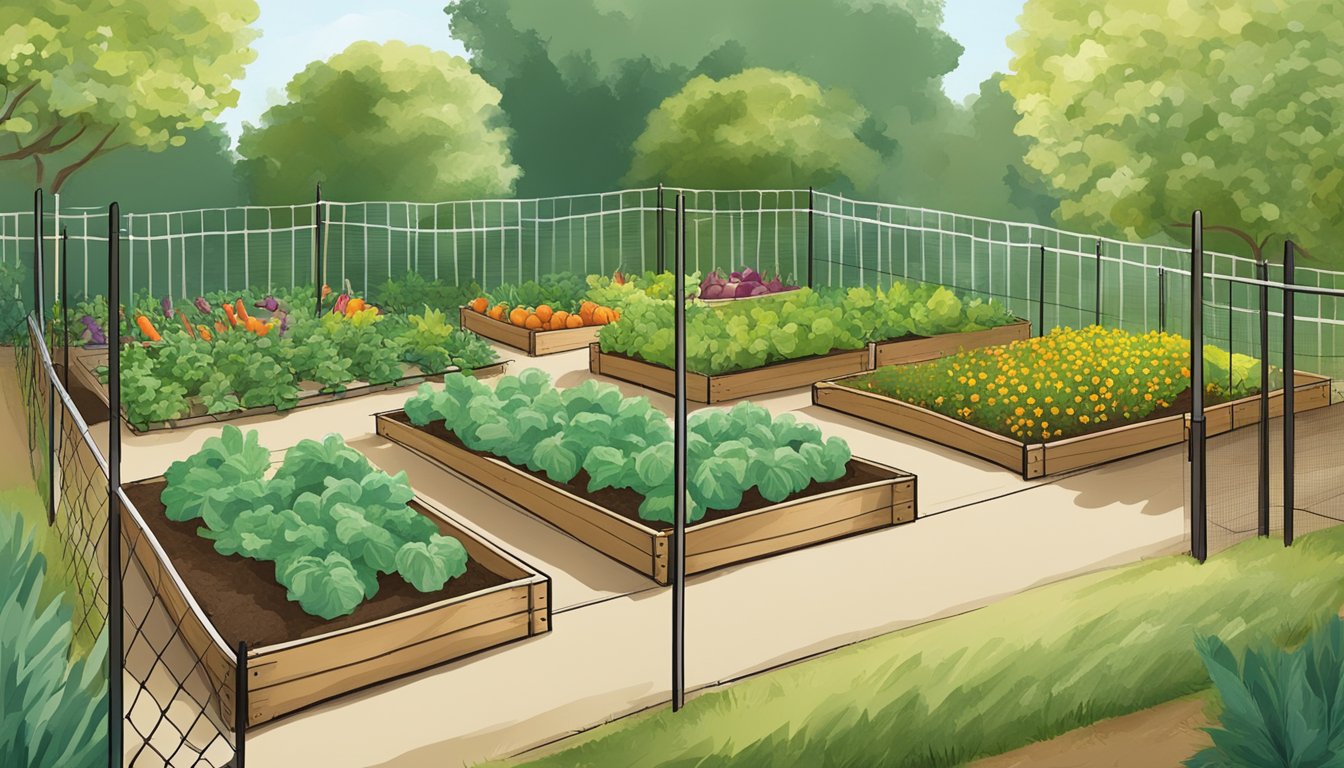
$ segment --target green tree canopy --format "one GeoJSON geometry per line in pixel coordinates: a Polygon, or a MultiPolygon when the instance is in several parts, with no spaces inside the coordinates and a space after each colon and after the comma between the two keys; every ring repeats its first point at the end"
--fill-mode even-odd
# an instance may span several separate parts
{"type": "Polygon", "coordinates": [[[878,127],[932,115],[941,101],[940,78],[955,68],[962,48],[940,29],[943,0],[735,0],[685,0],[673,4],[640,0],[582,0],[558,4],[549,0],[462,0],[447,7],[453,34],[471,51],[473,67],[503,94],[501,102],[515,132],[513,155],[527,173],[519,187],[523,194],[560,194],[612,189],[632,165],[634,140],[644,130],[648,114],[697,74],[719,79],[756,67],[797,73],[829,89],[844,89],[872,115],[878,127]]]}
{"type": "Polygon", "coordinates": [[[381,44],[359,41],[327,61],[312,63],[286,85],[289,102],[266,110],[259,126],[246,125],[239,142],[240,171],[257,203],[290,203],[311,199],[315,184],[321,183],[340,199],[431,201],[510,195],[520,172],[510,159],[507,128],[499,106],[500,93],[472,72],[466,61],[447,53],[396,42],[381,44]]]}
{"type": "Polygon", "coordinates": [[[760,188],[792,189],[841,183],[846,188],[864,190],[871,186],[881,157],[858,137],[869,114],[843,91],[825,90],[814,81],[795,74],[756,68],[718,80],[699,75],[650,114],[647,127],[634,144],[635,157],[625,182],[639,184],[663,181],[674,185],[729,189],[760,188]]]}
{"type": "Polygon", "coordinates": [[[0,164],[32,163],[36,186],[48,184],[57,193],[70,177],[95,158],[124,145],[156,150],[183,145],[187,132],[200,128],[236,102],[238,93],[232,86],[255,55],[249,44],[258,33],[250,27],[260,13],[254,0],[45,0],[33,3],[0,3],[0,164]],[[48,181],[48,165],[56,171],[48,181]]]}
{"type": "Polygon", "coordinates": [[[1193,209],[1203,209],[1206,223],[1243,240],[1250,255],[1258,258],[1272,238],[1292,237],[1308,247],[1334,245],[1344,233],[1344,170],[1338,163],[1344,147],[1343,55],[1344,17],[1337,0],[1267,0],[1251,3],[1224,0],[1028,0],[1021,18],[1022,30],[1009,40],[1016,55],[1006,86],[1023,117],[1018,130],[1033,141],[1026,160],[1059,192],[1061,221],[1115,225],[1131,236],[1147,237],[1187,222],[1193,209]]]}

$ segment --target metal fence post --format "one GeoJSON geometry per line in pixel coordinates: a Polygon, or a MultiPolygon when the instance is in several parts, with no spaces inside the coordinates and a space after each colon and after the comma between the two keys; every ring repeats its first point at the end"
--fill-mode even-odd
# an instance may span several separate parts
{"type": "Polygon", "coordinates": [[[33,206],[34,220],[33,240],[34,256],[34,297],[35,301],[34,310],[37,316],[39,329],[45,338],[47,329],[45,316],[44,301],[45,288],[44,283],[43,244],[43,189],[35,189],[33,206]]]}
{"type": "Polygon", "coordinates": [[[1166,305],[1166,280],[1167,276],[1164,268],[1159,267],[1157,276],[1158,290],[1158,321],[1159,331],[1165,333],[1166,327],[1166,316],[1167,312],[1166,305]]]}
{"type": "Polygon", "coordinates": [[[673,712],[679,711],[684,706],[685,688],[685,562],[687,425],[685,292],[685,198],[678,193],[675,218],[676,238],[674,251],[675,287],[675,375],[674,424],[674,532],[672,544],[672,700],[673,712]]]}
{"type": "Polygon", "coordinates": [[[122,730],[123,704],[123,606],[121,560],[121,506],[118,494],[121,476],[120,381],[121,323],[117,316],[120,306],[120,216],[118,203],[113,202],[109,210],[108,235],[108,387],[109,399],[108,458],[108,641],[109,676],[108,683],[108,733],[109,765],[118,768],[123,763],[122,730]]]}
{"type": "Polygon", "coordinates": [[[1046,247],[1043,243],[1039,249],[1038,299],[1038,336],[1046,336],[1045,305],[1045,291],[1046,281],[1045,276],[1046,254],[1046,247]]]}
{"type": "Polygon", "coordinates": [[[61,234],[61,243],[58,262],[60,266],[60,293],[62,313],[63,345],[63,383],[67,391],[70,389],[69,376],[70,364],[69,360],[70,338],[70,319],[69,315],[70,305],[68,290],[68,228],[63,227],[61,234]]]}
{"type": "Polygon", "coordinates": [[[316,185],[315,202],[314,229],[315,316],[320,317],[322,313],[322,288],[324,284],[323,273],[324,262],[323,245],[323,236],[324,214],[320,185],[316,185]]]}
{"type": "Polygon", "coordinates": [[[1095,324],[1099,326],[1102,324],[1102,277],[1103,247],[1101,239],[1099,237],[1096,241],[1095,252],[1095,298],[1094,302],[1095,312],[1095,324]]]}
{"type": "Polygon", "coordinates": [[[815,209],[814,200],[814,188],[809,185],[808,192],[807,238],[807,286],[814,289],[814,266],[813,262],[814,256],[814,213],[815,209]]]}
{"type": "Polygon", "coordinates": [[[234,753],[233,768],[245,768],[245,750],[246,732],[249,716],[249,675],[247,651],[248,647],[246,641],[239,641],[236,648],[234,720],[234,753]]]}
{"type": "Polygon", "coordinates": [[[1195,211],[1193,217],[1191,261],[1191,379],[1190,472],[1191,536],[1192,554],[1201,564],[1207,560],[1207,515],[1205,451],[1206,428],[1204,410],[1203,335],[1203,269],[1204,261],[1202,211],[1195,211]]]}
{"type": "Polygon", "coordinates": [[[1291,546],[1294,536],[1295,470],[1295,293],[1292,288],[1295,283],[1295,245],[1290,239],[1285,243],[1283,273],[1283,358],[1282,373],[1284,381],[1283,396],[1283,501],[1284,505],[1283,540],[1285,546],[1291,546]]]}
{"type": "MultiPolygon", "coordinates": [[[[1269,337],[1268,285],[1261,284],[1259,288],[1259,330],[1261,342],[1261,365],[1259,411],[1260,422],[1258,456],[1258,536],[1270,536],[1270,412],[1269,403],[1271,359],[1269,337]]],[[[1264,283],[1268,280],[1268,265],[1264,260],[1256,264],[1256,278],[1264,283]]]]}
{"type": "Polygon", "coordinates": [[[665,271],[665,245],[664,190],[663,183],[659,182],[657,189],[656,204],[656,229],[657,233],[656,248],[656,272],[660,274],[665,271]]]}

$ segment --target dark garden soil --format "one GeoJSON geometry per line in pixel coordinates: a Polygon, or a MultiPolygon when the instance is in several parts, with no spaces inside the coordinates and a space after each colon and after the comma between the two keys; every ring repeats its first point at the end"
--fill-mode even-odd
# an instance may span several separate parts
{"type": "MultiPolygon", "coordinates": [[[[637,511],[645,497],[629,489],[604,489],[594,492],[587,491],[589,476],[583,469],[569,483],[557,483],[539,472],[535,472],[523,466],[515,469],[609,510],[654,531],[670,530],[671,524],[641,519],[637,511]]],[[[814,483],[788,498],[782,503],[897,477],[895,473],[882,471],[870,465],[851,460],[844,476],[837,480],[824,483],[814,483]]],[[[763,498],[755,488],[744,493],[742,503],[732,511],[711,510],[691,526],[729,518],[777,504],[763,498]]],[[[479,456],[497,457],[468,448],[438,420],[422,428],[412,424],[403,411],[386,415],[391,419],[407,425],[461,449],[479,456]]]]}
{"type": "Polygon", "coordinates": [[[126,494],[145,520],[195,600],[223,638],[232,647],[242,639],[254,648],[305,638],[361,624],[506,583],[506,579],[469,559],[466,574],[449,581],[441,591],[423,594],[395,574],[380,576],[377,595],[358,606],[352,614],[329,621],[309,614],[287,598],[287,589],[276,582],[274,564],[216,552],[212,542],[197,535],[198,522],[184,523],[166,519],[160,496],[165,484],[162,480],[126,486],[126,494]]]}

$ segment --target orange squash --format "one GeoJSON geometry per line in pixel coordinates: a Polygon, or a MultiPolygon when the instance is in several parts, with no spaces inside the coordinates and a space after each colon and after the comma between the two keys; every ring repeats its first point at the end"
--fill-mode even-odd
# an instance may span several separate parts
{"type": "Polygon", "coordinates": [[[580,315],[570,315],[566,321],[566,328],[577,328],[584,327],[585,323],[583,319],[580,315]]]}
{"type": "Polygon", "coordinates": [[[525,319],[523,327],[530,330],[541,330],[545,327],[537,313],[529,313],[525,319]]]}
{"type": "Polygon", "coordinates": [[[611,321],[610,311],[605,307],[597,307],[593,313],[593,323],[597,325],[604,325],[611,321]]]}
{"type": "Polygon", "coordinates": [[[471,310],[482,314],[486,312],[488,308],[488,300],[484,297],[478,297],[470,302],[469,307],[471,310]]]}
{"type": "Polygon", "coordinates": [[[548,324],[551,329],[563,329],[567,327],[566,323],[571,315],[567,312],[562,310],[554,312],[548,324]]]}
{"type": "Polygon", "coordinates": [[[537,307],[535,311],[536,316],[540,319],[543,324],[548,323],[555,312],[549,305],[542,304],[537,307]]]}
{"type": "Polygon", "coordinates": [[[509,319],[512,324],[520,327],[524,327],[527,318],[529,314],[525,309],[519,307],[513,309],[509,315],[509,319]]]}
{"type": "Polygon", "coordinates": [[[492,319],[499,320],[503,320],[507,307],[501,303],[490,309],[487,314],[492,319]]]}

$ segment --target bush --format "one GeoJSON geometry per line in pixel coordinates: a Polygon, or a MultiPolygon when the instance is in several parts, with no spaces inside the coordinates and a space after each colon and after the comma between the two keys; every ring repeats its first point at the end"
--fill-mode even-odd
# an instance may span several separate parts
{"type": "Polygon", "coordinates": [[[1224,706],[1221,728],[1209,729],[1215,744],[1184,763],[1191,768],[1265,768],[1273,765],[1288,768],[1336,768],[1344,764],[1344,620],[1336,617],[1310,636],[1301,648],[1291,652],[1272,647],[1264,651],[1248,650],[1240,667],[1232,651],[1216,636],[1201,639],[1197,645],[1224,706]]]}
{"type": "Polygon", "coordinates": [[[63,768],[104,765],[107,758],[107,724],[106,635],[101,636],[89,655],[71,662],[72,610],[61,600],[41,596],[46,576],[46,559],[35,551],[32,536],[16,512],[0,509],[0,700],[6,707],[0,722],[0,765],[63,768]]]}

